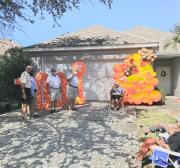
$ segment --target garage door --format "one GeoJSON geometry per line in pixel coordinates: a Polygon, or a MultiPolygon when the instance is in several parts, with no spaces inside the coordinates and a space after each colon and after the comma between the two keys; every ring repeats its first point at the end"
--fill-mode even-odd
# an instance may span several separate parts
{"type": "MultiPolygon", "coordinates": [[[[84,94],[86,98],[86,100],[91,100],[108,101],[109,99],[109,93],[111,88],[113,84],[113,78],[112,80],[113,72],[113,66],[118,62],[112,61],[88,61],[90,62],[85,62],[87,67],[87,71],[84,77],[84,94]]],[[[71,63],[62,64],[58,64],[57,66],[57,70],[65,73],[70,72],[70,67],[71,63]]],[[[49,72],[52,65],[47,65],[45,69],[46,69],[46,72],[49,72]]]]}
{"type": "Polygon", "coordinates": [[[87,72],[84,78],[84,93],[87,100],[94,100],[105,101],[109,100],[109,93],[111,86],[112,88],[113,81],[112,77],[113,73],[112,72],[113,66],[115,63],[116,62],[111,62],[99,61],[97,62],[86,62],[87,68],[87,72]]]}

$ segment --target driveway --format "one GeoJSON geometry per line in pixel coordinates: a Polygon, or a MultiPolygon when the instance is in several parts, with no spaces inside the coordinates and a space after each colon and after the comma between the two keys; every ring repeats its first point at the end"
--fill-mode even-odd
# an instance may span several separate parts
{"type": "Polygon", "coordinates": [[[4,168],[80,168],[129,168],[134,166],[134,156],[137,151],[138,145],[136,138],[135,110],[134,106],[128,107],[120,111],[112,111],[106,107],[108,105],[101,103],[90,103],[83,106],[76,112],[72,112],[64,110],[54,114],[50,114],[49,112],[41,112],[38,118],[36,118],[28,122],[23,122],[18,111],[6,114],[0,115],[0,167],[4,168]]]}

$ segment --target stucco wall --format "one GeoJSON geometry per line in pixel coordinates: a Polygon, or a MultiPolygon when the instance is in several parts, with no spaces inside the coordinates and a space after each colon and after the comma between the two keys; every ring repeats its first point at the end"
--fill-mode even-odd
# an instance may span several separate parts
{"type": "Polygon", "coordinates": [[[172,75],[173,81],[172,79],[173,83],[172,90],[174,95],[178,97],[180,97],[180,58],[175,58],[172,62],[172,75]]]}
{"type": "Polygon", "coordinates": [[[153,64],[155,71],[157,66],[162,67],[171,67],[172,63],[172,60],[170,59],[163,59],[165,60],[160,59],[162,60],[158,59],[154,62],[154,66],[153,64]]]}

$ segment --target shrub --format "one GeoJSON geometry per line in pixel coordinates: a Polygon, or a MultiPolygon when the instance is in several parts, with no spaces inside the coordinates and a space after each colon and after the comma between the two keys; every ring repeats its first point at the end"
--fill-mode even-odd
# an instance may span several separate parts
{"type": "Polygon", "coordinates": [[[23,50],[20,48],[12,48],[7,51],[0,62],[0,101],[5,100],[9,101],[12,100],[19,100],[20,98],[20,93],[21,89],[20,86],[18,86],[14,85],[14,79],[19,77],[21,73],[26,69],[24,68],[28,65],[33,65],[31,66],[36,67],[32,60],[24,55],[23,50]]]}

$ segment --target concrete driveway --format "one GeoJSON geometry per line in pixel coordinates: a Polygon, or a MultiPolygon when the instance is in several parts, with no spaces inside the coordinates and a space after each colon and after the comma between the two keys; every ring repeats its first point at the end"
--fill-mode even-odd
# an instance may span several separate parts
{"type": "Polygon", "coordinates": [[[107,104],[99,103],[90,103],[81,108],[76,112],[72,112],[64,110],[54,114],[50,114],[49,112],[41,112],[40,116],[26,123],[22,121],[19,112],[14,112],[6,114],[0,115],[0,167],[3,168],[90,168],[129,168],[134,166],[134,156],[137,151],[138,145],[136,138],[136,126],[134,122],[135,118],[135,108],[131,107],[127,107],[123,110],[119,111],[112,111],[106,108],[107,104]]]}

